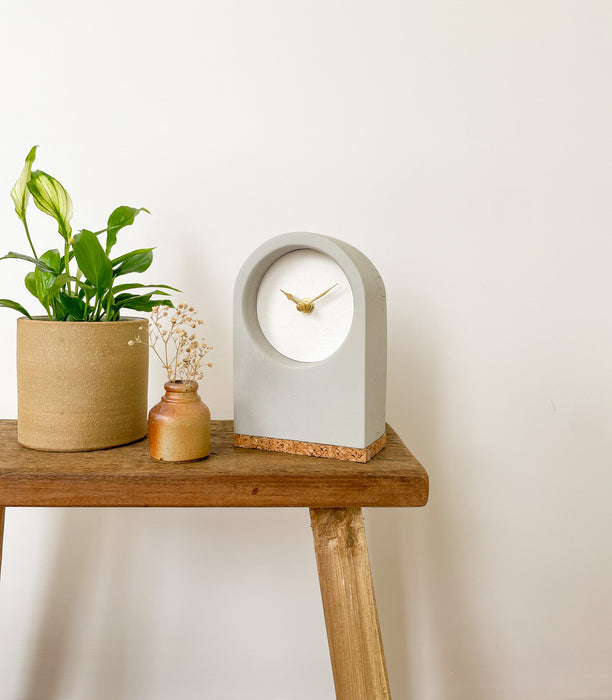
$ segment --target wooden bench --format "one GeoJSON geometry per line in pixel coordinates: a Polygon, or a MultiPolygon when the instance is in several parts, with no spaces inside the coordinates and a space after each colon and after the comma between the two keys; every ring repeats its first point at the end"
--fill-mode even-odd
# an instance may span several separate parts
{"type": "Polygon", "coordinates": [[[212,452],[205,461],[185,464],[157,463],[150,459],[146,440],[127,446],[95,452],[61,454],[29,450],[18,444],[16,421],[0,420],[0,563],[5,507],[309,507],[336,694],[340,700],[379,700],[390,696],[361,507],[405,507],[424,506],[428,497],[428,477],[426,471],[411,454],[392,428],[387,425],[387,446],[367,464],[346,462],[232,447],[233,421],[212,421],[212,452]]]}

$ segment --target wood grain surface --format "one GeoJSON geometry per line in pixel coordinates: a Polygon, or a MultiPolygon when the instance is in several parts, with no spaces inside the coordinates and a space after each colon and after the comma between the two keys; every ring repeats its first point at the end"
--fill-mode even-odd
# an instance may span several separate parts
{"type": "Polygon", "coordinates": [[[233,447],[233,421],[212,421],[211,454],[206,460],[185,464],[155,462],[149,457],[147,440],[113,449],[81,453],[40,452],[23,447],[17,441],[16,421],[0,420],[0,506],[247,507],[303,507],[424,506],[428,497],[428,477],[426,471],[411,454],[392,428],[387,425],[387,446],[367,464],[362,464],[233,447]]]}
{"type": "Polygon", "coordinates": [[[337,700],[390,700],[390,692],[373,586],[362,513],[360,508],[310,509],[318,571],[337,700]]]}

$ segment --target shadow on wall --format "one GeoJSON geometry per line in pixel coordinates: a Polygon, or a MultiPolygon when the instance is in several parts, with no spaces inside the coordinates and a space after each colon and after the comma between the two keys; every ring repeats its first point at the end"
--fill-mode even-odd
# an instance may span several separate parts
{"type": "Polygon", "coordinates": [[[51,514],[59,519],[49,539],[55,545],[46,574],[30,655],[22,661],[20,697],[36,700],[79,696],[91,700],[193,696],[205,688],[211,697],[233,697],[247,682],[263,696],[280,697],[283,688],[309,688],[310,697],[332,697],[333,689],[307,509],[123,509],[62,509],[51,514]],[[228,674],[223,665],[229,662],[242,672],[228,674]]]}
{"type": "Polygon", "coordinates": [[[25,679],[22,697],[35,699],[60,697],[62,687],[66,673],[65,660],[77,636],[78,626],[91,591],[105,577],[100,575],[100,554],[108,534],[108,511],[95,509],[95,517],[81,517],[80,509],[54,511],[60,519],[54,539],[53,565],[48,577],[42,607],[44,614],[37,624],[38,633],[30,661],[24,668],[25,679]]]}
{"type": "Polygon", "coordinates": [[[389,359],[389,380],[388,421],[427,470],[430,478],[430,498],[424,509],[368,509],[366,513],[374,582],[392,694],[396,697],[413,700],[425,697],[443,697],[449,700],[487,700],[479,672],[480,661],[471,650],[479,648],[477,619],[473,612],[474,591],[466,590],[468,578],[462,571],[467,564],[454,546],[460,540],[461,500],[444,478],[453,470],[461,469],[461,455],[453,455],[453,464],[445,460],[448,450],[442,449],[440,442],[444,399],[436,348],[427,329],[417,329],[409,346],[393,344],[390,336],[389,359]]]}

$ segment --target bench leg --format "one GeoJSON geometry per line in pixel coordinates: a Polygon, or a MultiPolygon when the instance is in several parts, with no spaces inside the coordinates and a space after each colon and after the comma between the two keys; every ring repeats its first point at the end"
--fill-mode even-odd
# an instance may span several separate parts
{"type": "Polygon", "coordinates": [[[343,508],[317,509],[311,508],[310,512],[318,571],[337,700],[390,700],[390,692],[373,586],[362,513],[360,508],[343,508]]]}
{"type": "Polygon", "coordinates": [[[0,574],[1,572],[2,553],[3,535],[4,529],[5,511],[5,507],[0,507],[0,574]]]}

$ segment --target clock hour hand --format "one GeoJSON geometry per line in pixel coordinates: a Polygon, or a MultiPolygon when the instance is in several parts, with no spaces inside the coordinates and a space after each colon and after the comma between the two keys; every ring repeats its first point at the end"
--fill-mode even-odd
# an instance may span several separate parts
{"type": "Polygon", "coordinates": [[[291,301],[298,305],[299,301],[299,300],[295,298],[292,294],[288,293],[281,289],[280,291],[291,301]]]}
{"type": "Polygon", "coordinates": [[[335,282],[335,284],[317,296],[309,300],[311,303],[319,299],[328,293],[332,289],[339,284],[335,282]]]}
{"type": "Polygon", "coordinates": [[[306,298],[300,300],[296,299],[293,295],[281,289],[280,291],[285,295],[288,299],[296,304],[296,310],[301,313],[310,314],[314,310],[314,306],[310,300],[306,298]]]}

